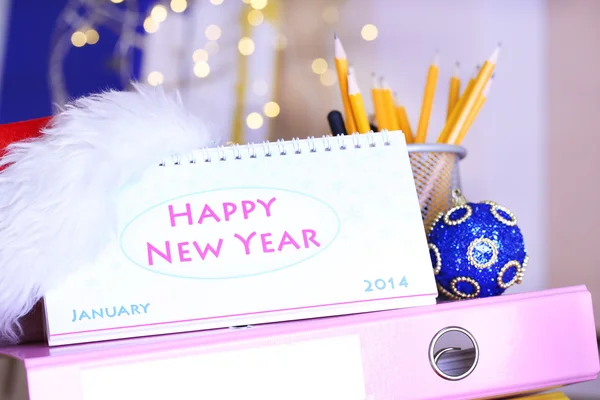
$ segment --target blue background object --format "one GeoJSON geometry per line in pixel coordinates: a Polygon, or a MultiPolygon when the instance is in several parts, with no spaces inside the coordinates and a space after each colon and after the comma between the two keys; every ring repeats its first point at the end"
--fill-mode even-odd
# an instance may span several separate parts
{"type": "MultiPolygon", "coordinates": [[[[113,54],[118,38],[117,32],[101,25],[90,25],[99,32],[100,40],[95,44],[77,48],[72,45],[70,39],[71,33],[78,30],[79,26],[69,27],[60,17],[64,8],[68,6],[84,21],[90,10],[80,5],[72,6],[83,3],[65,0],[12,0],[8,12],[2,88],[0,95],[0,123],[14,122],[51,115],[53,109],[51,90],[49,80],[49,66],[51,50],[58,32],[67,32],[63,40],[67,42],[68,51],[62,63],[65,85],[70,99],[109,88],[123,89],[118,70],[118,61],[113,54]],[[57,32],[57,26],[61,27],[57,32]]],[[[141,24],[157,0],[137,0],[137,6],[140,17],[137,32],[143,36],[144,32],[141,24]]],[[[129,69],[130,79],[139,80],[142,58],[141,51],[135,50],[132,64],[129,69]]],[[[106,4],[96,2],[97,7],[125,7],[124,3],[116,5],[106,0],[106,4]]]]}

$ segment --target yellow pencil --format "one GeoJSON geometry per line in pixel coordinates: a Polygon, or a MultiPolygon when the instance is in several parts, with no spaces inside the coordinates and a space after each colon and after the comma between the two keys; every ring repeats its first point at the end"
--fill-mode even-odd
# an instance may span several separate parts
{"type": "Polygon", "coordinates": [[[398,120],[394,102],[393,93],[385,78],[381,77],[380,80],[380,85],[383,91],[384,106],[385,112],[385,117],[388,124],[388,130],[400,130],[400,125],[398,120]]]}
{"type": "Polygon", "coordinates": [[[334,35],[334,57],[340,90],[344,111],[344,117],[346,130],[349,134],[357,132],[356,124],[354,118],[348,95],[348,62],[346,53],[342,45],[341,41],[335,33],[334,35]]]}
{"type": "Polygon", "coordinates": [[[447,113],[447,120],[449,119],[452,111],[454,107],[457,103],[459,99],[460,93],[460,89],[461,83],[459,73],[460,67],[460,63],[456,61],[454,69],[453,74],[450,80],[448,100],[447,113]]]}
{"type": "Polygon", "coordinates": [[[492,74],[499,57],[500,47],[500,43],[490,57],[483,65],[476,80],[474,82],[470,93],[466,93],[466,96],[464,104],[460,109],[456,108],[452,113],[451,120],[455,120],[454,124],[448,128],[447,132],[443,132],[443,135],[446,139],[446,143],[451,143],[456,141],[460,132],[464,125],[468,115],[478,97],[479,97],[492,74]],[[454,115],[456,112],[456,118],[454,115]]]}
{"type": "Polygon", "coordinates": [[[366,133],[370,131],[370,126],[367,114],[364,105],[361,93],[356,80],[354,69],[350,66],[348,70],[348,86],[349,98],[350,102],[357,127],[359,133],[366,133]]]}
{"type": "Polygon", "coordinates": [[[437,80],[439,73],[439,54],[436,52],[432,63],[429,68],[426,81],[421,110],[415,141],[417,143],[425,143],[426,139],[428,126],[429,122],[434,98],[437,84],[437,80]]]}
{"type": "Polygon", "coordinates": [[[456,123],[457,118],[459,114],[458,110],[463,108],[466,100],[471,92],[473,86],[481,68],[480,65],[477,65],[474,73],[467,84],[462,94],[460,95],[457,103],[453,109],[452,112],[447,120],[443,130],[438,137],[437,143],[446,143],[447,136],[441,136],[447,134],[452,126],[456,123]]]}
{"type": "Polygon", "coordinates": [[[493,80],[493,75],[486,85],[482,93],[476,101],[473,107],[469,113],[466,121],[464,126],[461,130],[455,142],[449,144],[460,145],[464,139],[470,128],[488,97],[490,92],[493,80]]]}
{"type": "Polygon", "coordinates": [[[399,103],[396,92],[393,95],[396,109],[397,117],[399,124],[400,128],[403,132],[405,136],[406,142],[407,144],[414,143],[414,138],[405,107],[399,103]]]}
{"type": "MultiPolygon", "coordinates": [[[[459,104],[461,99],[464,101],[466,98],[465,94],[466,96],[471,91],[476,79],[479,75],[479,73],[481,69],[481,65],[477,64],[479,65],[476,65],[475,70],[472,76],[469,80],[463,92],[459,97],[459,104]]],[[[458,107],[458,102],[457,105],[458,107]]]]}
{"type": "Polygon", "coordinates": [[[481,69],[481,65],[477,64],[479,65],[476,65],[475,70],[466,87],[465,90],[461,96],[465,94],[469,90],[471,89],[481,69]]]}
{"type": "Polygon", "coordinates": [[[372,73],[372,86],[371,90],[373,103],[375,111],[375,116],[377,127],[379,131],[385,130],[389,130],[389,124],[387,120],[386,115],[384,103],[384,95],[383,91],[380,87],[375,73],[372,73]]]}

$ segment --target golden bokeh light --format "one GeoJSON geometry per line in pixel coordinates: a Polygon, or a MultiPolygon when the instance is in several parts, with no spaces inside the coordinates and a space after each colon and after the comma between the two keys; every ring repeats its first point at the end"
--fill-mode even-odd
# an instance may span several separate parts
{"type": "Polygon", "coordinates": [[[371,41],[376,39],[378,35],[378,30],[376,26],[372,24],[367,24],[362,27],[361,31],[361,35],[363,39],[367,41],[371,41]]]}
{"type": "Polygon", "coordinates": [[[159,23],[165,21],[167,17],[167,10],[165,6],[161,5],[155,5],[152,9],[150,15],[152,19],[159,23]]]}
{"type": "Polygon", "coordinates": [[[99,36],[98,32],[94,29],[89,29],[85,31],[86,42],[91,45],[96,44],[99,40],[99,36]]]}
{"type": "Polygon", "coordinates": [[[163,83],[164,79],[164,77],[162,73],[158,71],[153,71],[148,74],[147,79],[148,83],[153,86],[157,86],[163,83]]]}
{"type": "Polygon", "coordinates": [[[222,33],[220,27],[216,25],[212,24],[212,25],[207,26],[205,30],[205,35],[208,40],[214,41],[218,40],[221,36],[222,33]]]}
{"type": "Polygon", "coordinates": [[[276,102],[273,101],[266,103],[263,108],[263,110],[264,114],[268,117],[273,118],[279,115],[280,111],[280,107],[276,102]]]}
{"type": "Polygon", "coordinates": [[[170,5],[171,9],[176,13],[180,13],[186,10],[187,6],[187,1],[185,0],[171,0],[170,5]]]}
{"type": "Polygon", "coordinates": [[[259,10],[263,9],[267,6],[268,2],[267,0],[251,0],[250,3],[251,7],[257,10],[259,10]]]}
{"type": "Polygon", "coordinates": [[[252,112],[247,116],[246,121],[246,125],[251,129],[255,130],[260,128],[263,124],[263,118],[260,114],[256,112],[252,112]]]}
{"type": "Polygon", "coordinates": [[[276,50],[282,50],[286,48],[288,43],[288,41],[286,37],[284,35],[280,34],[275,38],[274,46],[276,50]]]}
{"type": "Polygon", "coordinates": [[[264,21],[264,17],[263,13],[259,10],[253,9],[248,14],[247,18],[250,25],[254,26],[258,26],[264,21]]]}
{"type": "Polygon", "coordinates": [[[118,4],[123,2],[125,0],[111,0],[112,3],[118,4]]]}
{"type": "Polygon", "coordinates": [[[324,73],[320,75],[320,82],[325,86],[332,86],[336,83],[337,79],[337,74],[331,69],[327,69],[324,73]]]}
{"type": "Polygon", "coordinates": [[[246,56],[250,55],[254,52],[255,48],[255,46],[254,42],[251,38],[247,37],[244,37],[239,40],[238,45],[238,49],[241,54],[246,56]]]}
{"type": "Polygon", "coordinates": [[[328,66],[328,64],[326,60],[322,58],[318,58],[312,61],[312,71],[317,74],[322,74],[327,70],[328,66]]]}
{"type": "Polygon", "coordinates": [[[210,71],[210,67],[208,63],[203,61],[199,62],[194,65],[194,73],[197,77],[202,78],[203,78],[209,75],[210,71]]]}
{"type": "Polygon", "coordinates": [[[327,23],[332,24],[338,21],[339,19],[339,11],[336,7],[332,6],[327,6],[323,11],[322,16],[323,20],[327,23]]]}
{"type": "Polygon", "coordinates": [[[71,43],[76,47],[82,47],[86,44],[87,40],[86,36],[83,32],[79,31],[77,31],[72,34],[71,39],[71,43]]]}
{"type": "Polygon", "coordinates": [[[144,21],[143,26],[144,30],[148,33],[153,33],[157,31],[159,27],[159,25],[153,18],[149,17],[147,17],[144,21]]]}
{"type": "Polygon", "coordinates": [[[214,5],[221,5],[223,2],[223,0],[210,0],[210,2],[214,5]]]}
{"type": "Polygon", "coordinates": [[[202,62],[206,62],[208,59],[208,52],[204,49],[199,49],[195,50],[192,56],[192,58],[195,63],[202,62]]]}

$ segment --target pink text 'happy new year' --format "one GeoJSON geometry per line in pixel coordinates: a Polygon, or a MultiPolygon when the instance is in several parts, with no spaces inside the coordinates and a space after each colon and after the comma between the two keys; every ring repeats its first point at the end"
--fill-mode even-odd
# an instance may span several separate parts
{"type": "MultiPolygon", "coordinates": [[[[181,209],[176,209],[172,204],[167,205],[168,211],[169,225],[175,229],[179,226],[202,225],[206,223],[209,230],[212,223],[224,223],[234,221],[248,220],[255,215],[269,218],[273,217],[271,208],[277,199],[274,197],[266,201],[259,199],[255,201],[249,200],[243,200],[238,203],[226,202],[217,207],[212,207],[208,204],[204,204],[201,209],[195,209],[189,202],[181,209]]],[[[316,237],[315,229],[302,229],[292,232],[285,231],[275,236],[270,232],[261,233],[253,232],[235,233],[228,240],[236,245],[230,247],[249,255],[256,253],[269,253],[280,252],[287,249],[294,249],[298,250],[321,246],[316,237]]],[[[147,242],[148,265],[152,266],[159,258],[169,263],[178,262],[190,262],[198,260],[204,260],[208,257],[219,258],[226,238],[217,238],[204,244],[196,241],[176,242],[166,241],[160,245],[147,242]]]]}

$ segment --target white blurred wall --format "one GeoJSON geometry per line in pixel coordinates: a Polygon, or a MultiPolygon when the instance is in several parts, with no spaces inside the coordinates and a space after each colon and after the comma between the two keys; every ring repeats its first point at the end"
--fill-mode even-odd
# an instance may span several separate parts
{"type": "MultiPolygon", "coordinates": [[[[550,285],[555,286],[586,284],[595,303],[596,327],[600,333],[600,263],[596,257],[600,240],[600,215],[596,212],[597,200],[600,195],[600,159],[598,151],[600,147],[600,75],[597,70],[600,60],[600,49],[597,45],[597,39],[600,35],[600,2],[592,0],[573,0],[566,2],[553,0],[549,4],[549,37],[551,45],[549,53],[549,143],[548,147],[550,180],[548,196],[551,212],[549,216],[549,245],[550,285]]],[[[600,382],[597,389],[600,394],[600,382]]]]}
{"type": "Polygon", "coordinates": [[[284,81],[282,85],[282,115],[278,131],[287,136],[319,135],[327,132],[326,114],[330,108],[341,108],[337,85],[325,88],[310,70],[310,60],[321,56],[333,63],[333,31],[341,37],[350,61],[355,67],[366,106],[372,110],[370,90],[372,72],[384,75],[406,105],[412,126],[416,130],[427,69],[437,48],[441,54],[441,69],[428,139],[434,141],[442,128],[446,113],[448,83],[456,60],[462,64],[463,85],[472,74],[476,65],[487,59],[498,42],[502,41],[502,51],[490,97],[464,143],[469,153],[462,165],[463,191],[471,201],[494,200],[512,210],[517,216],[525,236],[530,262],[524,283],[508,290],[512,292],[532,291],[547,287],[548,282],[546,229],[547,225],[546,164],[547,141],[545,100],[546,96],[546,1],[542,0],[420,0],[358,0],[336,1],[307,0],[300,2],[287,0],[286,5],[287,19],[284,30],[289,37],[289,49],[284,54],[284,81]],[[336,3],[340,11],[340,20],[332,25],[323,24],[320,18],[324,7],[336,3]],[[374,23],[380,30],[376,41],[368,42],[360,37],[361,26],[374,23]]]}

